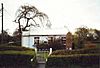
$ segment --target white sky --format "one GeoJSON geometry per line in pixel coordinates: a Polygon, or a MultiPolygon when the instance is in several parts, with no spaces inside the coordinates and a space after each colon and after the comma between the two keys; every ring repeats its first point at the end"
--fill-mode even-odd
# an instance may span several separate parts
{"type": "MultiPolygon", "coordinates": [[[[65,24],[69,29],[71,32],[75,31],[75,28],[77,28],[83,25],[84,25],[90,28],[96,28],[100,30],[100,0],[0,0],[0,3],[4,3],[4,9],[5,7],[6,11],[4,11],[4,29],[10,29],[8,30],[11,34],[16,28],[19,25],[13,22],[15,18],[15,14],[18,8],[22,5],[26,4],[30,4],[34,6],[38,9],[39,9],[39,11],[46,13],[49,17],[50,20],[52,24],[52,27],[56,27],[61,28],[59,27],[64,27],[65,24]]],[[[1,24],[0,26],[1,27],[1,24]]],[[[1,31],[1,28],[0,29],[1,31]]]]}

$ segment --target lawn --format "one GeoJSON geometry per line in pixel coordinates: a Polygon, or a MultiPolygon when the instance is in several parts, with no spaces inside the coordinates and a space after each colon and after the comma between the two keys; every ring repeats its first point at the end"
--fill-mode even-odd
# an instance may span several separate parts
{"type": "Polygon", "coordinates": [[[47,51],[38,51],[37,55],[38,53],[39,55],[39,56],[44,58],[46,60],[48,57],[49,52],[47,51]]]}

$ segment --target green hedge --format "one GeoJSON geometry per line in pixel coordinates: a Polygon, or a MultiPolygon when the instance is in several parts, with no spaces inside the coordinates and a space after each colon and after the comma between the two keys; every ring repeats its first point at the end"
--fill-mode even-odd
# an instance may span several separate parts
{"type": "Polygon", "coordinates": [[[71,50],[59,50],[55,51],[48,57],[48,61],[46,63],[46,68],[99,68],[100,54],[100,49],[98,48],[91,48],[89,49],[85,49],[71,50]]]}
{"type": "Polygon", "coordinates": [[[47,62],[46,63],[46,68],[99,68],[100,55],[98,54],[76,54],[74,55],[52,55],[49,57],[47,62]]]}
{"type": "Polygon", "coordinates": [[[33,49],[23,47],[19,46],[0,46],[0,67],[11,68],[33,68],[35,66],[37,62],[36,61],[36,57],[35,50],[33,49]]]}
{"type": "Polygon", "coordinates": [[[8,46],[0,45],[0,51],[12,50],[21,51],[29,50],[36,51],[33,49],[24,47],[18,46],[8,46]]]}
{"type": "MultiPolygon", "coordinates": [[[[14,54],[12,55],[8,54],[10,55],[5,54],[1,54],[3,55],[0,55],[0,67],[4,66],[8,67],[6,66],[13,66],[13,65],[18,67],[19,68],[21,67],[19,66],[24,66],[24,65],[29,67],[30,68],[35,64],[36,60],[36,56],[24,55],[18,55],[14,54]],[[33,61],[30,60],[34,59],[33,60],[33,61]]],[[[14,68],[16,68],[15,66],[14,68]]]]}
{"type": "Polygon", "coordinates": [[[87,54],[100,53],[100,48],[86,48],[88,49],[83,49],[71,50],[59,50],[53,51],[52,55],[65,55],[78,54],[87,54]]]}

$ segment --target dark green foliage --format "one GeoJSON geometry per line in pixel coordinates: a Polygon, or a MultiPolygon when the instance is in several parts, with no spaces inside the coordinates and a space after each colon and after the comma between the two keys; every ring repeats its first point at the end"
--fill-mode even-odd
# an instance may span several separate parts
{"type": "Polygon", "coordinates": [[[0,67],[11,68],[34,68],[32,67],[36,65],[36,55],[34,49],[27,48],[18,46],[0,46],[0,67]]]}
{"type": "Polygon", "coordinates": [[[2,44],[7,43],[12,41],[12,36],[10,36],[6,30],[3,30],[3,35],[1,32],[0,35],[0,44],[2,44]],[[3,38],[3,42],[2,40],[3,38]]]}
{"type": "Polygon", "coordinates": [[[52,48],[54,50],[52,51],[59,50],[65,49],[65,45],[62,44],[61,39],[57,39],[53,41],[49,44],[49,48],[52,48]]]}
{"type": "Polygon", "coordinates": [[[37,49],[45,49],[49,50],[49,48],[48,44],[44,43],[37,45],[37,49]]]}
{"type": "Polygon", "coordinates": [[[51,54],[48,58],[48,61],[46,63],[46,68],[99,68],[100,54],[100,49],[98,48],[92,48],[90,49],[85,49],[71,50],[58,50],[53,52],[52,55],[51,54]]]}
{"type": "Polygon", "coordinates": [[[75,48],[80,49],[80,48],[84,48],[84,44],[88,43],[87,42],[87,41],[92,42],[96,44],[99,43],[100,43],[100,30],[90,28],[84,27],[79,27],[81,28],[77,28],[77,30],[76,30],[74,35],[73,36],[74,41],[73,41],[75,45],[75,48]],[[98,43],[95,43],[96,41],[98,43]]]}
{"type": "MultiPolygon", "coordinates": [[[[4,65],[9,66],[15,65],[16,66],[19,68],[21,66],[25,66],[24,65],[29,67],[30,68],[32,67],[32,62],[33,64],[36,60],[35,57],[28,55],[6,55],[2,54],[4,55],[0,55],[0,68],[2,66],[6,66],[4,65]],[[32,57],[33,59],[34,62],[31,61],[32,57]],[[19,67],[18,67],[18,66],[19,66],[19,67]]],[[[14,66],[14,68],[15,68],[15,67],[14,66]]]]}
{"type": "Polygon", "coordinates": [[[100,48],[85,48],[87,49],[83,49],[71,50],[57,50],[52,53],[52,55],[65,55],[78,54],[89,54],[96,53],[100,53],[100,48]]]}
{"type": "Polygon", "coordinates": [[[51,42],[48,43],[50,44],[44,43],[37,45],[37,49],[45,49],[49,50],[51,48],[54,50],[52,51],[57,50],[65,49],[65,45],[63,45],[61,41],[63,40],[60,39],[56,39],[51,42]]]}
{"type": "Polygon", "coordinates": [[[34,51],[34,49],[24,47],[18,46],[14,46],[4,45],[0,45],[0,51],[12,50],[19,51],[31,50],[34,51]]]}
{"type": "MultiPolygon", "coordinates": [[[[72,56],[62,56],[60,55],[60,56],[57,56],[55,55],[55,56],[52,56],[48,58],[48,60],[46,64],[46,68],[52,68],[54,66],[59,68],[73,68],[72,66],[76,66],[76,68],[79,66],[80,66],[79,68],[90,67],[90,68],[94,68],[95,67],[95,68],[99,68],[99,60],[100,60],[100,55],[97,54],[78,54],[78,55],[72,55],[72,56]],[[93,66],[95,66],[93,67],[93,66]]],[[[74,68],[75,68],[75,67],[74,68]]]]}
{"type": "Polygon", "coordinates": [[[1,64],[5,64],[3,63],[10,64],[16,63],[20,64],[24,64],[26,63],[29,64],[26,62],[30,62],[31,58],[33,58],[33,56],[25,55],[0,55],[0,60],[2,63],[0,63],[1,64]],[[9,63],[7,63],[7,62],[8,62],[9,63]],[[19,62],[20,63],[18,63],[18,62],[19,62]]]}

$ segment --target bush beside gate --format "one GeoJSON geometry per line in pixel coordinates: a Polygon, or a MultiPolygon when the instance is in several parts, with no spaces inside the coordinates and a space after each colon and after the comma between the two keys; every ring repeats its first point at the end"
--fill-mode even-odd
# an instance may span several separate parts
{"type": "Polygon", "coordinates": [[[48,61],[46,63],[46,68],[99,68],[100,58],[100,49],[96,48],[91,48],[93,49],[82,49],[69,51],[63,50],[54,51],[51,56],[48,57],[48,61]]]}
{"type": "Polygon", "coordinates": [[[17,46],[0,46],[0,67],[14,68],[28,68],[26,67],[30,68],[34,67],[36,64],[36,57],[35,50],[33,49],[23,47],[17,46]]]}

